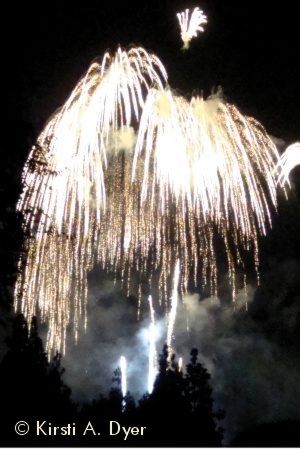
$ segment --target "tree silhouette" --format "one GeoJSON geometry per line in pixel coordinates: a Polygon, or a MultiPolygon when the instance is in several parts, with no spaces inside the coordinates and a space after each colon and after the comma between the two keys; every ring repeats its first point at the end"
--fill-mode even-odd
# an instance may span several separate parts
{"type": "Polygon", "coordinates": [[[70,399],[71,391],[62,380],[61,356],[58,354],[49,362],[38,333],[36,317],[32,319],[30,331],[23,315],[17,315],[13,323],[11,337],[7,340],[8,350],[0,365],[0,383],[1,405],[5,413],[4,421],[5,425],[4,429],[7,435],[7,439],[16,438],[14,431],[14,426],[17,417],[28,421],[45,419],[50,420],[55,419],[56,423],[71,418],[74,411],[74,406],[70,399]]]}
{"type": "Polygon", "coordinates": [[[186,375],[180,370],[174,354],[170,354],[170,349],[165,345],[159,358],[159,372],[157,376],[152,394],[146,395],[141,399],[139,409],[141,419],[146,423],[150,423],[154,431],[150,442],[161,445],[196,445],[217,446],[221,445],[222,435],[222,430],[217,428],[216,421],[222,418],[221,414],[214,414],[213,409],[212,390],[208,383],[210,376],[207,371],[197,360],[198,351],[194,348],[191,353],[191,360],[186,369],[186,375]]]}
{"type": "Polygon", "coordinates": [[[189,364],[186,365],[185,386],[185,396],[190,409],[190,417],[189,426],[191,435],[196,439],[199,432],[199,424],[201,424],[201,431],[204,442],[208,445],[212,445],[216,446],[221,444],[223,432],[222,428],[217,428],[216,421],[222,419],[224,415],[223,411],[214,412],[213,407],[212,390],[209,384],[210,376],[207,370],[198,360],[198,350],[194,347],[191,351],[191,356],[189,364]]]}
{"type": "Polygon", "coordinates": [[[97,399],[78,408],[71,402],[71,391],[61,378],[65,370],[61,367],[61,355],[57,354],[50,362],[38,333],[37,320],[33,318],[29,330],[25,318],[21,315],[17,315],[13,323],[11,337],[6,341],[9,348],[0,365],[0,383],[1,405],[4,414],[2,438],[6,444],[60,444],[64,442],[60,436],[55,437],[17,436],[14,431],[14,424],[20,420],[24,420],[30,423],[45,420],[57,426],[75,422],[79,433],[74,437],[69,438],[68,443],[79,445],[99,445],[93,432],[83,437],[82,433],[89,422],[98,424],[101,435],[101,445],[107,446],[158,445],[176,446],[180,445],[215,446],[221,445],[222,434],[216,423],[220,417],[213,412],[212,390],[209,385],[210,376],[207,371],[198,361],[198,353],[196,349],[191,350],[191,359],[184,374],[179,368],[175,355],[171,353],[169,348],[165,345],[159,358],[159,370],[152,394],[144,394],[137,407],[129,391],[124,398],[121,389],[121,373],[119,368],[116,369],[112,380],[114,384],[107,397],[100,394],[97,399]],[[123,433],[112,436],[108,435],[109,421],[118,421],[122,427],[147,426],[147,433],[139,436],[130,435],[125,443],[123,433]]]}

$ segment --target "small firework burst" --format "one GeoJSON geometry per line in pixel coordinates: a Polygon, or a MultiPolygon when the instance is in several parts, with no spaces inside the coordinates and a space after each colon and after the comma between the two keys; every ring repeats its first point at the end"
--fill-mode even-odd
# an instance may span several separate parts
{"type": "Polygon", "coordinates": [[[187,9],[181,13],[177,13],[177,17],[180,25],[181,32],[181,36],[183,43],[183,50],[187,50],[189,48],[190,42],[192,38],[197,37],[198,33],[204,31],[202,24],[207,24],[207,18],[203,11],[197,7],[192,11],[191,16],[189,9],[187,9]]]}
{"type": "Polygon", "coordinates": [[[282,155],[278,164],[279,175],[278,179],[278,183],[282,185],[289,181],[289,175],[292,170],[298,165],[300,165],[300,143],[296,142],[288,146],[282,155]]]}

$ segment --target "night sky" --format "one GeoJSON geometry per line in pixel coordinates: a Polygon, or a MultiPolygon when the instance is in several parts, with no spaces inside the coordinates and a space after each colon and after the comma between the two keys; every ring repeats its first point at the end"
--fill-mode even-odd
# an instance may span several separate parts
{"type": "MultiPolygon", "coordinates": [[[[243,113],[254,117],[262,123],[269,134],[284,141],[283,147],[300,139],[300,40],[297,2],[289,1],[278,3],[267,1],[170,0],[130,2],[103,1],[99,0],[35,2],[29,0],[24,2],[12,1],[6,9],[4,19],[10,26],[2,40],[6,48],[2,60],[2,70],[8,77],[8,83],[2,88],[9,101],[5,119],[9,122],[4,130],[8,140],[0,155],[1,177],[1,208],[12,211],[21,189],[20,174],[29,150],[49,116],[64,103],[74,86],[95,58],[101,58],[106,50],[114,51],[118,45],[126,48],[131,45],[141,46],[157,54],[167,69],[170,86],[179,93],[188,96],[202,92],[206,98],[214,88],[221,86],[226,100],[236,105],[243,113]],[[191,42],[190,51],[183,52],[176,12],[199,5],[209,19],[204,32],[191,42]]],[[[253,397],[266,394],[266,405],[274,394],[275,385],[285,376],[287,390],[277,402],[282,408],[284,420],[295,415],[290,403],[294,395],[300,401],[299,388],[296,394],[289,390],[297,378],[300,366],[299,356],[300,342],[299,272],[300,268],[299,251],[299,169],[295,169],[293,186],[297,188],[287,204],[283,200],[273,229],[266,240],[262,242],[262,289],[253,295],[253,305],[248,315],[228,320],[222,312],[216,312],[206,304],[203,313],[195,313],[204,326],[197,338],[203,343],[202,355],[211,370],[215,369],[214,363],[207,355],[214,352],[228,377],[227,382],[219,388],[218,401],[227,403],[232,409],[232,416],[241,414],[247,405],[247,396],[237,405],[230,405],[230,395],[240,372],[245,374],[255,363],[247,359],[255,347],[262,368],[267,353],[279,358],[280,365],[265,376],[272,377],[272,389],[265,389],[262,372],[256,366],[253,375],[253,397]],[[240,365],[231,370],[228,360],[235,357],[240,358],[240,365]],[[222,340],[222,334],[233,336],[228,349],[222,340]],[[242,342],[242,349],[235,347],[232,342],[242,342]],[[282,355],[286,355],[286,360],[281,360],[282,355]]],[[[93,317],[91,330],[80,348],[72,350],[75,356],[65,360],[70,381],[74,378],[78,388],[83,379],[76,369],[90,362],[90,345],[94,347],[99,336],[99,320],[93,317]],[[84,362],[74,363],[75,357],[84,362]]],[[[15,237],[6,232],[6,241],[1,254],[1,273],[3,277],[15,237]]],[[[243,429],[244,423],[230,423],[230,415],[227,424],[235,432],[243,429]]],[[[252,409],[253,417],[260,415],[259,404],[252,409]]],[[[96,294],[92,300],[92,306],[99,304],[96,294]]],[[[122,331],[124,335],[132,333],[129,326],[122,331]]],[[[98,366],[92,377],[100,376],[98,366]]],[[[88,390],[95,389],[94,378],[88,390]]],[[[114,340],[105,329],[108,341],[114,340]]],[[[107,345],[106,352],[111,352],[111,344],[107,345]]],[[[117,318],[115,324],[116,330],[120,325],[117,318]]],[[[275,419],[270,412],[270,421],[275,419]]]]}
{"type": "Polygon", "coordinates": [[[161,58],[167,69],[171,87],[186,95],[203,91],[207,96],[213,87],[221,85],[228,101],[234,103],[246,114],[253,115],[265,126],[269,133],[289,141],[299,139],[300,112],[299,97],[299,32],[297,28],[298,16],[296,2],[289,1],[277,4],[267,1],[213,1],[203,0],[200,5],[208,17],[208,25],[198,39],[193,40],[190,51],[184,53],[180,51],[181,43],[176,13],[186,7],[193,7],[199,3],[183,1],[110,2],[85,0],[70,2],[65,1],[39,2],[11,2],[7,19],[11,26],[5,42],[9,44],[7,61],[3,61],[11,76],[9,92],[10,108],[14,129],[26,127],[25,137],[35,138],[50,114],[64,102],[71,90],[94,58],[101,57],[107,49],[114,50],[118,44],[123,46],[140,45],[154,52],[161,58]]]}

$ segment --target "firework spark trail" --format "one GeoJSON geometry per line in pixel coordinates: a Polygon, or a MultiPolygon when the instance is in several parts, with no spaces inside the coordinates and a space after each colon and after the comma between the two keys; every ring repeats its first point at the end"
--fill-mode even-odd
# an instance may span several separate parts
{"type": "Polygon", "coordinates": [[[183,363],[183,358],[181,357],[179,357],[178,362],[178,369],[181,373],[182,369],[183,363]]]}
{"type": "Polygon", "coordinates": [[[154,323],[151,323],[149,327],[149,344],[148,365],[148,380],[147,389],[149,394],[151,394],[152,393],[155,380],[157,373],[157,363],[156,344],[155,346],[156,338],[156,328],[154,323]]]}
{"type": "Polygon", "coordinates": [[[121,380],[121,388],[123,399],[126,397],[127,391],[127,365],[126,358],[122,355],[120,358],[120,362],[121,380]]]}
{"type": "Polygon", "coordinates": [[[175,325],[179,294],[178,293],[179,284],[180,270],[180,262],[179,258],[176,262],[174,275],[173,282],[173,290],[171,300],[171,308],[168,317],[167,338],[166,342],[170,350],[173,337],[174,325],[175,325]]]}
{"type": "Polygon", "coordinates": [[[160,191],[162,214],[169,203],[168,187],[182,209],[189,208],[200,214],[204,224],[209,218],[220,224],[224,221],[227,228],[233,227],[241,230],[243,235],[251,237],[258,221],[259,231],[264,234],[266,230],[265,224],[266,220],[270,223],[270,209],[267,199],[268,194],[272,204],[276,205],[276,181],[270,170],[276,165],[279,157],[276,147],[269,138],[259,123],[253,119],[242,116],[234,106],[226,104],[220,99],[212,98],[205,101],[201,98],[193,98],[189,104],[183,97],[173,96],[170,90],[162,91],[151,89],[148,94],[141,118],[138,132],[133,165],[133,175],[138,161],[143,157],[144,161],[144,171],[142,193],[142,201],[154,191],[152,181],[157,184],[160,191]],[[261,176],[265,177],[267,189],[262,185],[261,176]],[[153,181],[149,175],[151,170],[154,170],[153,181]],[[252,210],[248,211],[249,203],[252,210]]]}
{"type": "Polygon", "coordinates": [[[26,217],[26,222],[32,225],[38,211],[42,210],[45,216],[44,220],[38,223],[37,233],[48,232],[54,225],[59,233],[63,232],[71,237],[74,226],[85,238],[88,234],[90,216],[86,210],[89,205],[89,194],[93,188],[98,206],[96,213],[97,222],[100,218],[101,206],[105,207],[105,192],[103,171],[107,161],[108,141],[112,131],[131,125],[134,116],[137,121],[144,102],[143,88],[147,90],[153,83],[162,88],[163,82],[168,78],[163,65],[155,55],[150,55],[142,48],[131,49],[128,53],[119,48],[113,58],[106,52],[101,64],[93,63],[87,73],[75,88],[64,106],[48,123],[38,139],[38,147],[34,146],[27,162],[23,176],[25,188],[17,207],[20,210],[32,210],[26,217]],[[32,163],[37,167],[32,170],[32,163]],[[47,149],[44,153],[40,149],[47,149]]]}
{"type": "Polygon", "coordinates": [[[157,361],[156,344],[157,332],[155,322],[155,314],[152,302],[152,298],[150,295],[148,299],[149,302],[151,322],[149,328],[148,334],[149,338],[148,366],[148,393],[151,394],[153,390],[154,382],[158,371],[157,368],[157,361]]]}
{"type": "Polygon", "coordinates": [[[207,18],[203,11],[196,7],[191,14],[189,18],[189,9],[187,9],[181,13],[177,13],[177,16],[179,23],[181,31],[181,36],[183,43],[183,50],[188,50],[190,42],[192,38],[197,37],[199,31],[203,32],[204,28],[200,25],[207,23],[207,18]]]}
{"type": "MultiPolygon", "coordinates": [[[[245,117],[233,106],[216,97],[184,99],[163,86],[167,77],[164,67],[157,57],[139,48],[124,52],[119,48],[114,58],[106,54],[101,65],[94,63],[75,89],[61,110],[49,121],[29,156],[23,175],[24,189],[17,208],[24,213],[27,257],[20,259],[15,294],[15,305],[27,318],[40,314],[42,321],[49,323],[46,350],[65,352],[66,326],[71,325],[76,340],[82,325],[86,328],[87,274],[97,264],[120,277],[127,294],[139,292],[139,305],[143,285],[158,284],[160,304],[168,311],[175,261],[180,258],[180,293],[186,292],[191,282],[196,286],[209,286],[212,296],[217,294],[217,266],[214,242],[216,233],[223,240],[233,297],[236,290],[236,270],[244,270],[240,248],[253,254],[254,265],[258,273],[258,236],[265,233],[271,222],[271,210],[276,209],[276,191],[278,155],[276,148],[261,125],[252,118],[245,117]]],[[[171,327],[167,339],[172,340],[171,327]]],[[[170,317],[175,313],[171,306],[170,317]]]]}
{"type": "Polygon", "coordinates": [[[278,183],[283,186],[285,183],[289,183],[289,175],[292,170],[298,165],[300,165],[300,143],[296,142],[288,146],[284,152],[281,156],[278,165],[278,170],[279,174],[278,179],[278,183]]]}
{"type": "Polygon", "coordinates": [[[145,91],[153,84],[159,87],[165,82],[167,75],[162,63],[155,55],[149,54],[142,48],[134,48],[127,52],[119,48],[113,58],[106,52],[101,64],[93,63],[86,74],[78,84],[63,107],[50,120],[39,137],[28,158],[22,177],[24,189],[16,208],[24,213],[25,229],[30,235],[26,243],[27,261],[19,260],[20,271],[15,290],[15,307],[23,312],[26,318],[41,313],[41,320],[50,322],[46,346],[47,350],[55,349],[64,352],[66,326],[72,323],[76,340],[81,317],[86,328],[87,274],[96,262],[94,252],[99,231],[106,208],[106,194],[104,182],[107,157],[112,134],[120,130],[128,130],[133,120],[137,121],[144,102],[145,91]]]}

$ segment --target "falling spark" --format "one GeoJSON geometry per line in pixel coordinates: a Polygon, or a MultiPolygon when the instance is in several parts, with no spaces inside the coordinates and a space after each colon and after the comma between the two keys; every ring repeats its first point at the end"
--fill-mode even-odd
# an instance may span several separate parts
{"type": "Polygon", "coordinates": [[[156,344],[157,332],[156,330],[154,310],[152,302],[152,298],[150,295],[148,299],[149,302],[151,322],[149,328],[149,342],[148,365],[148,393],[151,394],[153,390],[154,382],[158,371],[157,368],[157,363],[156,344]]]}
{"type": "Polygon", "coordinates": [[[149,327],[149,353],[148,362],[149,366],[148,373],[148,393],[151,394],[153,390],[153,387],[154,383],[157,373],[157,365],[156,344],[155,346],[156,338],[156,328],[154,323],[151,323],[149,327]]]}
{"type": "Polygon", "coordinates": [[[171,343],[173,338],[173,333],[176,317],[178,303],[178,299],[179,295],[178,292],[179,285],[180,267],[180,263],[179,258],[176,262],[174,275],[173,282],[173,289],[171,301],[171,307],[170,312],[168,318],[167,339],[167,344],[170,350],[171,347],[171,343]]]}
{"type": "Polygon", "coordinates": [[[178,364],[178,370],[181,372],[182,371],[183,359],[182,357],[179,357],[178,364]]]}
{"type": "Polygon", "coordinates": [[[25,254],[20,258],[15,293],[15,308],[29,318],[38,314],[48,325],[46,348],[48,352],[65,352],[66,330],[71,324],[76,341],[81,330],[87,326],[88,272],[97,265],[119,277],[127,294],[138,292],[140,306],[142,287],[146,283],[151,290],[158,276],[159,303],[164,305],[169,318],[167,340],[171,344],[179,293],[187,292],[190,285],[210,287],[211,295],[217,294],[218,275],[214,241],[216,236],[220,238],[225,250],[233,300],[237,287],[237,270],[245,272],[242,253],[251,252],[259,282],[258,236],[265,234],[271,223],[271,212],[276,209],[277,166],[279,159],[277,149],[263,128],[255,119],[243,116],[236,107],[215,96],[206,99],[194,97],[189,101],[165,88],[167,74],[159,59],[138,47],[126,52],[119,48],[114,56],[106,53],[101,64],[94,63],[76,87],[64,106],[47,123],[30,154],[23,172],[24,189],[17,206],[24,216],[24,229],[26,233],[25,254]],[[177,259],[173,283],[171,277],[177,259]]]}
{"type": "Polygon", "coordinates": [[[121,381],[121,389],[123,398],[125,398],[127,393],[127,365],[126,358],[123,356],[121,356],[120,359],[121,381]]]}
{"type": "Polygon", "coordinates": [[[155,324],[155,311],[153,305],[152,297],[153,296],[149,295],[148,300],[149,304],[150,314],[151,323],[155,324]]]}
{"type": "Polygon", "coordinates": [[[280,185],[284,185],[285,183],[289,183],[289,175],[292,170],[298,165],[300,165],[300,143],[296,141],[296,143],[289,145],[281,156],[278,166],[279,173],[278,182],[280,185]]]}
{"type": "MultiPolygon", "coordinates": [[[[111,210],[107,204],[107,192],[105,188],[106,167],[114,162],[122,160],[121,147],[129,154],[128,148],[132,145],[134,136],[132,126],[139,118],[145,94],[151,85],[162,87],[167,75],[163,65],[155,55],[149,54],[142,48],[134,48],[126,52],[119,48],[115,55],[105,54],[101,63],[93,63],[71,94],[64,106],[48,122],[30,153],[24,169],[22,179],[24,188],[16,208],[24,214],[24,227],[28,237],[26,241],[26,261],[22,257],[19,262],[20,273],[15,288],[15,308],[22,311],[27,318],[40,313],[41,320],[49,323],[46,346],[47,350],[65,352],[66,329],[71,323],[76,341],[80,322],[86,329],[87,274],[98,261],[103,262],[105,248],[97,251],[97,243],[111,210]],[[112,141],[116,151],[112,152],[110,146],[112,141]]],[[[124,241],[125,251],[129,249],[131,241],[131,221],[129,217],[126,221],[124,241]]],[[[111,194],[116,201],[121,201],[121,192],[111,194]]],[[[113,183],[118,181],[119,170],[116,170],[113,183]]],[[[115,256],[119,262],[119,252],[114,245],[115,256]]]]}
{"type": "Polygon", "coordinates": [[[275,168],[279,158],[276,147],[263,128],[255,119],[243,116],[234,106],[226,103],[219,97],[213,96],[206,100],[196,97],[189,102],[182,97],[174,96],[170,90],[151,89],[148,93],[140,121],[133,163],[133,179],[138,180],[141,176],[141,161],[143,165],[141,202],[145,204],[145,210],[149,210],[148,205],[154,205],[159,211],[159,221],[164,224],[160,229],[164,234],[157,237],[157,242],[162,242],[163,257],[160,262],[168,261],[168,265],[163,273],[171,273],[170,261],[174,260],[174,253],[179,254],[182,264],[182,287],[187,291],[192,260],[195,284],[201,279],[204,285],[209,281],[212,295],[217,295],[217,276],[216,259],[213,240],[216,233],[222,237],[225,246],[233,299],[236,291],[236,271],[238,267],[243,271],[243,263],[239,248],[252,251],[257,277],[259,282],[258,263],[258,234],[264,235],[271,224],[271,210],[276,209],[277,200],[275,168]],[[167,243],[172,239],[179,244],[173,246],[167,243]],[[163,236],[168,232],[165,241],[163,236]]]}
{"type": "Polygon", "coordinates": [[[189,18],[189,9],[187,9],[181,13],[177,13],[177,17],[180,25],[181,32],[181,36],[183,43],[183,49],[185,50],[189,48],[190,42],[192,38],[197,37],[199,31],[203,32],[204,28],[200,25],[207,23],[207,18],[203,11],[196,7],[191,14],[189,18]]]}

